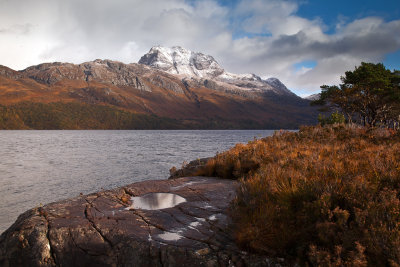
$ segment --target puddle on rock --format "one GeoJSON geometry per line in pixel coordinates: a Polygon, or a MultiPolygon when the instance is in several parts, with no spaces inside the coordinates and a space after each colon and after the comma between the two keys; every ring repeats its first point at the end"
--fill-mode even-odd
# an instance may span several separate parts
{"type": "Polygon", "coordinates": [[[132,209],[155,210],[170,208],[175,206],[181,203],[186,202],[186,199],[178,195],[169,193],[149,193],[139,197],[131,197],[132,205],[126,208],[127,210],[132,209]]]}
{"type": "Polygon", "coordinates": [[[177,241],[183,237],[180,234],[171,232],[166,232],[162,234],[157,235],[159,236],[158,237],[166,241],[177,241]]]}

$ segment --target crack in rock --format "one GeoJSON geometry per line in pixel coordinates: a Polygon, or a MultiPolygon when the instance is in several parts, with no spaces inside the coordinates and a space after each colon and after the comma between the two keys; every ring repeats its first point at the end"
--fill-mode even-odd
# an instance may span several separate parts
{"type": "Polygon", "coordinates": [[[112,248],[113,246],[112,242],[102,233],[101,229],[97,227],[94,221],[90,218],[88,210],[89,207],[93,207],[91,203],[85,198],[86,202],[87,200],[88,206],[87,204],[84,211],[85,217],[89,222],[93,228],[97,231],[104,241],[112,248]]]}

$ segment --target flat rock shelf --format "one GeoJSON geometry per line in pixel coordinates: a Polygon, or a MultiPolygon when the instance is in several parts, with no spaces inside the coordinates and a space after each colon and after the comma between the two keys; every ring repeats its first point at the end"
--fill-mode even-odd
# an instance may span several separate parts
{"type": "Polygon", "coordinates": [[[116,189],[85,195],[35,208],[21,214],[15,223],[0,236],[0,266],[274,266],[280,264],[267,258],[243,252],[235,245],[228,210],[230,201],[234,198],[237,185],[236,181],[207,177],[185,177],[175,179],[139,182],[116,189]],[[147,200],[153,194],[164,197],[150,200],[153,202],[161,201],[167,196],[170,205],[157,204],[151,209],[141,209],[133,204],[143,195],[147,200]],[[155,193],[167,193],[172,195],[158,195],[155,193]],[[175,203],[169,199],[179,199],[175,203]]]}

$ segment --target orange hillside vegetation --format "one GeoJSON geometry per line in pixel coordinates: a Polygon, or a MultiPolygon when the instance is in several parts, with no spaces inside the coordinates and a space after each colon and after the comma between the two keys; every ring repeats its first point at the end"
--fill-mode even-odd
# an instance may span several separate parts
{"type": "Polygon", "coordinates": [[[293,259],[303,265],[337,266],[342,265],[399,266],[400,257],[400,133],[384,129],[370,129],[338,125],[328,127],[304,127],[298,132],[277,132],[274,136],[259,140],[255,140],[246,145],[237,145],[229,151],[219,154],[209,162],[202,174],[235,179],[239,178],[241,182],[237,197],[232,204],[232,214],[234,219],[236,239],[239,245],[248,250],[273,256],[279,256],[293,259]]]}

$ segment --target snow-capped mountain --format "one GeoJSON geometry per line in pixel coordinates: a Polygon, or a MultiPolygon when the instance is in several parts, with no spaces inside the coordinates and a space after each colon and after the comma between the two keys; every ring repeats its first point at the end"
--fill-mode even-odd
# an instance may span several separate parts
{"type": "Polygon", "coordinates": [[[214,87],[224,87],[225,90],[234,90],[251,91],[266,92],[271,91],[277,94],[282,95],[288,94],[293,95],[293,93],[282,83],[276,78],[271,78],[264,80],[254,74],[236,74],[225,71],[212,56],[201,53],[188,50],[179,46],[169,47],[156,46],[151,48],[148,53],[141,57],[138,64],[143,64],[166,72],[202,82],[206,81],[209,84],[208,80],[212,79],[214,87]]]}
{"type": "Polygon", "coordinates": [[[190,77],[211,78],[215,77],[223,73],[224,69],[219,66],[215,59],[211,56],[193,52],[181,47],[177,46],[171,48],[156,46],[151,48],[148,53],[141,57],[138,63],[150,66],[154,68],[162,70],[172,74],[179,74],[190,77]]]}

